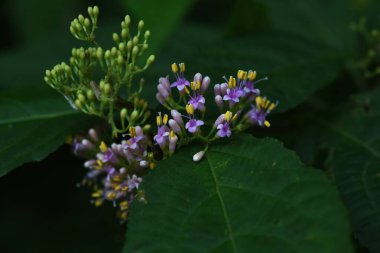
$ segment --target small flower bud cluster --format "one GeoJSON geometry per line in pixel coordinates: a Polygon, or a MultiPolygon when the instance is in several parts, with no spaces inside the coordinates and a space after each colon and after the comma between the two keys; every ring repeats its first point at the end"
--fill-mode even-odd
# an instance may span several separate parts
{"type": "Polygon", "coordinates": [[[99,13],[99,8],[96,6],[92,7],[89,7],[88,10],[89,18],[86,18],[81,14],[71,22],[70,27],[70,31],[74,37],[78,39],[78,40],[82,40],[91,42],[91,41],[95,40],[95,36],[94,33],[97,27],[97,21],[99,13]]]}
{"type": "Polygon", "coordinates": [[[108,146],[100,137],[98,133],[93,129],[89,130],[87,138],[78,136],[72,141],[73,153],[86,159],[84,166],[88,171],[81,184],[92,188],[92,201],[95,206],[99,206],[108,201],[112,202],[118,209],[118,215],[121,221],[126,221],[128,217],[128,208],[133,201],[142,197],[142,191],[138,189],[143,177],[149,170],[154,168],[156,163],[153,157],[153,153],[147,151],[150,144],[149,139],[144,133],[142,128],[138,126],[130,128],[127,138],[120,143],[113,143],[108,146]]]}
{"type": "MultiPolygon", "coordinates": [[[[232,132],[239,132],[245,130],[251,125],[257,125],[269,128],[270,124],[266,117],[277,105],[277,103],[272,103],[264,97],[260,97],[260,90],[256,88],[256,84],[268,78],[256,80],[256,71],[248,71],[238,70],[236,78],[231,76],[223,83],[214,85],[214,100],[221,113],[219,117],[212,123],[208,127],[204,120],[206,117],[206,100],[204,94],[208,90],[210,83],[210,78],[207,76],[203,77],[200,73],[194,75],[193,81],[190,81],[185,78],[185,63],[178,64],[174,63],[171,66],[176,80],[171,84],[168,77],[161,77],[157,86],[158,91],[156,95],[157,100],[166,108],[170,110],[171,120],[167,114],[157,116],[157,133],[154,137],[154,140],[158,145],[166,156],[172,155],[175,149],[194,140],[198,140],[203,141],[206,145],[206,150],[208,144],[219,138],[231,137],[232,132]],[[211,129],[208,134],[203,135],[200,128],[211,129]]],[[[199,152],[194,157],[193,161],[200,161],[205,152],[199,152]]]]}
{"type": "Polygon", "coordinates": [[[131,34],[131,20],[128,14],[121,23],[121,30],[120,34],[114,33],[112,37],[116,45],[109,49],[104,49],[98,45],[95,39],[95,33],[99,11],[97,6],[88,8],[89,19],[80,14],[71,24],[70,29],[73,35],[78,39],[87,41],[92,44],[92,47],[83,47],[71,49],[72,51],[69,64],[63,63],[57,65],[51,70],[46,71],[44,80],[52,87],[64,95],[74,109],[78,109],[88,114],[95,115],[108,120],[113,129],[113,136],[126,131],[129,127],[137,124],[142,125],[148,116],[147,105],[145,102],[139,102],[139,108],[134,108],[134,102],[136,98],[138,99],[143,89],[143,78],[138,85],[133,85],[133,79],[135,75],[140,73],[147,69],[155,60],[154,54],[147,57],[143,66],[138,66],[138,58],[142,56],[148,49],[148,42],[150,35],[150,30],[144,30],[144,21],[141,20],[137,25],[137,35],[131,34]],[[115,121],[115,113],[120,114],[124,120],[121,127],[118,127],[115,121]],[[104,76],[99,79],[93,74],[103,70],[104,76]],[[125,124],[125,120],[134,119],[132,123],[125,124]],[[126,109],[131,110],[131,114],[127,116],[126,109]],[[120,94],[126,91],[125,95],[120,94]]]}

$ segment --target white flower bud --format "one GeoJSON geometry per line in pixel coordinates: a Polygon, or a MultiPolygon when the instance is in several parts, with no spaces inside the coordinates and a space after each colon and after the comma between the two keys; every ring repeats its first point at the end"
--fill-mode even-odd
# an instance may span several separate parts
{"type": "Polygon", "coordinates": [[[169,123],[170,128],[177,134],[179,134],[181,132],[181,128],[180,127],[176,121],[172,119],[170,119],[168,123],[169,123]]]}
{"type": "Polygon", "coordinates": [[[195,155],[194,153],[193,160],[195,162],[199,162],[203,157],[205,153],[204,151],[201,151],[197,152],[195,155]]]}
{"type": "Polygon", "coordinates": [[[171,115],[174,120],[179,124],[177,125],[183,126],[184,123],[183,122],[181,113],[180,113],[176,110],[171,110],[171,115]]]}
{"type": "Polygon", "coordinates": [[[223,98],[219,95],[218,95],[216,96],[215,97],[215,102],[219,109],[222,110],[223,108],[223,104],[224,106],[223,102],[223,98]]]}
{"type": "Polygon", "coordinates": [[[99,141],[97,133],[95,130],[95,129],[92,128],[88,130],[90,131],[88,132],[90,137],[94,142],[98,142],[99,141]]]}
{"type": "Polygon", "coordinates": [[[201,85],[201,89],[204,93],[208,88],[210,83],[210,79],[207,75],[206,77],[204,77],[201,85]]]}
{"type": "Polygon", "coordinates": [[[228,84],[226,83],[222,83],[220,86],[220,95],[222,96],[226,95],[228,87],[228,84]]]}

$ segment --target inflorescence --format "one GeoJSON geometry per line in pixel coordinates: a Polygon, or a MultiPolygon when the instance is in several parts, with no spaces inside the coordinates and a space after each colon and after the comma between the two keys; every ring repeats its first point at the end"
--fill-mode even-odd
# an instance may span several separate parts
{"type": "Polygon", "coordinates": [[[144,22],[139,21],[137,36],[130,35],[130,17],[127,15],[121,25],[121,34],[113,34],[113,39],[117,46],[107,50],[102,49],[97,43],[95,33],[99,11],[97,6],[88,8],[89,19],[80,14],[71,24],[70,29],[75,38],[91,43],[93,47],[73,49],[70,64],[62,63],[57,65],[51,70],[46,71],[45,81],[64,96],[73,107],[86,113],[98,116],[107,120],[112,130],[112,138],[95,130],[91,128],[86,136],[76,135],[72,142],[74,154],[86,159],[84,166],[88,171],[81,184],[92,188],[92,203],[97,207],[107,201],[112,202],[117,209],[121,221],[127,221],[129,206],[136,199],[145,201],[143,192],[139,187],[144,177],[161,160],[171,156],[181,147],[195,141],[202,142],[205,148],[193,155],[193,162],[199,162],[207,151],[209,144],[219,139],[228,138],[234,133],[241,132],[253,125],[264,127],[270,126],[267,116],[278,105],[261,96],[256,84],[268,78],[256,79],[256,71],[238,71],[236,76],[224,77],[224,82],[213,86],[214,107],[219,110],[219,114],[212,120],[212,110],[206,108],[206,97],[211,81],[209,77],[196,72],[192,80],[185,78],[185,63],[172,63],[171,68],[175,78],[171,83],[168,76],[159,78],[157,88],[156,99],[168,110],[168,114],[159,112],[156,118],[157,130],[154,134],[150,134],[150,125],[145,123],[151,118],[148,103],[140,97],[143,87],[143,80],[141,79],[136,90],[133,84],[135,75],[147,69],[154,60],[153,54],[147,58],[145,66],[140,67],[136,64],[137,60],[148,48],[149,31],[143,32],[144,22]],[[124,139],[120,142],[104,141],[117,137],[121,134],[124,139]],[[96,70],[104,71],[104,76],[97,81],[96,70]]]}

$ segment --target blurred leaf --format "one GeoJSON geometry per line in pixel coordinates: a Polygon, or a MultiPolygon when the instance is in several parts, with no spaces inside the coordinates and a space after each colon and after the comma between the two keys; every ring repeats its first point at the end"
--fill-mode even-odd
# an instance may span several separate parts
{"type": "Polygon", "coordinates": [[[160,162],[156,169],[144,179],[143,187],[146,195],[147,204],[137,203],[132,206],[124,252],[277,252],[324,252],[345,253],[352,252],[349,236],[349,228],[345,210],[339,200],[336,190],[324,175],[320,172],[302,165],[294,153],[282,147],[280,143],[273,139],[258,139],[245,135],[239,135],[226,145],[212,146],[200,163],[194,164],[191,160],[192,155],[200,149],[195,147],[185,148],[168,160],[160,162]]]}
{"type": "MultiPolygon", "coordinates": [[[[152,35],[150,41],[149,46],[152,52],[156,52],[168,38],[171,34],[179,25],[187,12],[190,8],[197,0],[184,0],[180,1],[174,0],[162,0],[158,1],[154,0],[141,0],[137,1],[133,0],[121,0],[128,10],[132,11],[138,18],[143,19],[145,23],[147,28],[151,31],[152,35]]],[[[173,40],[177,41],[174,37],[173,40]]]]}
{"type": "Polygon", "coordinates": [[[326,165],[332,170],[337,185],[340,191],[344,201],[350,212],[352,220],[354,232],[362,244],[368,248],[373,253],[380,252],[380,149],[380,104],[379,102],[380,90],[356,97],[356,106],[344,108],[336,119],[323,123],[329,129],[323,141],[333,149],[326,165]]]}
{"type": "MultiPolygon", "coordinates": [[[[240,15],[233,15],[230,23],[235,25],[235,29],[241,30],[241,25],[238,20],[245,20],[252,23],[258,28],[263,27],[262,23],[257,22],[257,16],[262,15],[263,23],[271,24],[274,30],[285,32],[287,37],[296,36],[300,38],[329,46],[338,50],[353,50],[354,40],[355,34],[349,28],[350,23],[356,21],[354,12],[350,10],[349,1],[343,0],[337,0],[333,1],[325,0],[307,0],[303,1],[291,0],[275,1],[277,0],[248,0],[236,3],[245,6],[240,8],[240,15]],[[252,14],[258,12],[256,16],[252,14]]],[[[246,31],[252,31],[253,28],[247,27],[246,31]]]]}
{"type": "Polygon", "coordinates": [[[23,89],[16,92],[3,93],[0,97],[0,134],[2,137],[0,140],[0,159],[2,159],[0,166],[0,176],[4,175],[10,171],[26,162],[35,161],[39,161],[58,148],[66,139],[70,134],[77,131],[87,125],[89,118],[70,108],[65,100],[53,91],[50,91],[46,86],[46,90],[40,90],[36,89],[28,90],[23,89]]]}
{"type": "Polygon", "coordinates": [[[12,0],[8,5],[8,10],[12,19],[13,17],[14,30],[18,36],[24,43],[29,42],[47,34],[57,32],[57,30],[64,31],[69,31],[68,27],[69,25],[67,18],[70,14],[70,9],[71,11],[78,2],[74,0],[58,0],[53,1],[47,0],[38,0],[34,1],[22,0],[12,0]]]}
{"type": "Polygon", "coordinates": [[[187,77],[192,79],[192,75],[199,71],[203,74],[210,76],[213,84],[224,82],[223,76],[235,75],[238,69],[257,69],[259,79],[267,75],[270,80],[257,85],[269,99],[280,100],[279,110],[285,110],[296,106],[307,99],[310,95],[320,88],[332,82],[338,75],[342,67],[345,55],[340,52],[319,44],[292,37],[287,37],[286,34],[278,33],[257,34],[253,36],[223,39],[221,31],[209,27],[185,26],[175,35],[176,41],[169,42],[150,71],[147,72],[149,82],[154,83],[161,76],[165,76],[170,73],[170,63],[175,62],[187,62],[187,77]]]}

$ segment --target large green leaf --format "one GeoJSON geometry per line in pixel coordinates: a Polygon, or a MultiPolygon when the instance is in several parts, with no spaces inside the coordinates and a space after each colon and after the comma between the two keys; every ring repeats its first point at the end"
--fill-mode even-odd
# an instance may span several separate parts
{"type": "Polygon", "coordinates": [[[135,203],[132,207],[124,252],[288,252],[317,253],[324,252],[345,253],[352,252],[349,233],[349,227],[345,211],[334,187],[322,173],[302,165],[294,153],[282,147],[280,143],[273,139],[256,139],[246,134],[232,139],[230,143],[212,146],[202,161],[196,164],[191,161],[191,156],[198,150],[194,147],[184,148],[168,160],[160,162],[156,169],[145,178],[143,186],[146,196],[147,204],[135,203]]]}
{"type": "Polygon", "coordinates": [[[349,209],[351,215],[354,231],[361,243],[369,248],[370,252],[380,252],[380,142],[380,104],[379,102],[380,90],[356,97],[356,101],[355,105],[344,109],[338,118],[324,123],[328,130],[329,130],[324,140],[333,150],[327,164],[332,171],[337,185],[346,204],[349,209]]]}
{"type": "Polygon", "coordinates": [[[12,169],[26,162],[35,161],[39,161],[58,148],[70,134],[77,131],[87,124],[89,118],[70,108],[65,100],[53,91],[46,87],[46,90],[19,90],[16,92],[3,93],[0,97],[0,158],[2,161],[0,165],[0,176],[4,175],[12,169]]]}

